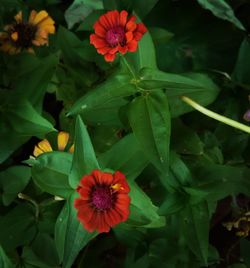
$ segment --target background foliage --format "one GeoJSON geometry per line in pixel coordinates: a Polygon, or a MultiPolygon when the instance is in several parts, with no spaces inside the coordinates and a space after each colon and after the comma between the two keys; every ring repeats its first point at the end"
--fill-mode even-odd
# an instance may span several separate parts
{"type": "Polygon", "coordinates": [[[181,101],[180,97],[184,95],[213,110],[241,122],[245,111],[249,109],[250,71],[249,59],[250,51],[248,32],[250,25],[249,17],[250,5],[248,1],[202,0],[136,0],[71,0],[0,0],[0,29],[12,21],[13,16],[20,10],[45,9],[56,22],[57,32],[50,39],[50,46],[37,49],[35,55],[24,53],[12,56],[0,52],[0,210],[0,267],[8,268],[15,267],[130,267],[250,267],[250,243],[247,237],[240,238],[223,227],[223,223],[249,210],[250,182],[250,149],[248,135],[205,117],[181,101]],[[81,177],[96,168],[119,170],[125,174],[131,187],[131,213],[127,222],[118,225],[108,234],[89,233],[83,229],[76,217],[73,201],[76,196],[75,190],[81,177]],[[148,32],[140,42],[136,53],[127,54],[125,59],[118,59],[112,64],[107,64],[89,43],[89,36],[93,29],[93,24],[105,11],[114,9],[135,12],[148,28],[148,32]],[[68,131],[76,145],[74,154],[54,151],[30,160],[34,146],[40,139],[47,138],[53,143],[59,130],[68,131]]]}

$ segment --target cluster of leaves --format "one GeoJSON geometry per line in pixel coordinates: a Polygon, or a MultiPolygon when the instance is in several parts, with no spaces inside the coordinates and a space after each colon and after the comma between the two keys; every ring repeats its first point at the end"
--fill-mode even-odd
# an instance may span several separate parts
{"type": "Polygon", "coordinates": [[[73,263],[78,267],[216,267],[219,263],[228,264],[236,263],[232,267],[247,267],[250,263],[249,255],[250,245],[248,239],[240,239],[241,254],[233,262],[216,243],[231,234],[220,225],[226,216],[230,215],[231,205],[227,201],[227,211],[218,210],[217,203],[231,195],[236,202],[238,193],[250,197],[249,140],[248,135],[204,117],[180,100],[184,94],[201,104],[238,121],[249,107],[248,96],[250,88],[249,63],[250,47],[247,32],[250,26],[245,15],[245,10],[250,9],[248,1],[200,0],[185,1],[157,0],[77,0],[73,1],[49,0],[2,0],[0,8],[0,25],[1,31],[19,10],[45,9],[56,22],[57,30],[55,35],[50,37],[50,46],[36,49],[35,55],[26,53],[15,55],[0,54],[0,186],[1,191],[0,242],[0,266],[5,268],[18,267],[72,267],[73,263]],[[76,196],[75,190],[81,177],[96,168],[118,170],[125,174],[131,187],[131,201],[129,221],[118,225],[108,234],[87,233],[77,219],[73,203],[76,196]],[[115,9],[135,12],[148,28],[136,51],[108,65],[89,43],[89,38],[94,22],[106,11],[115,9]],[[68,131],[75,143],[74,154],[54,151],[28,160],[37,141],[46,137],[52,141],[56,136],[57,130],[68,131]],[[221,232],[215,240],[213,235],[215,215],[220,217],[219,223],[221,232]],[[242,257],[244,262],[236,264],[242,257]]]}

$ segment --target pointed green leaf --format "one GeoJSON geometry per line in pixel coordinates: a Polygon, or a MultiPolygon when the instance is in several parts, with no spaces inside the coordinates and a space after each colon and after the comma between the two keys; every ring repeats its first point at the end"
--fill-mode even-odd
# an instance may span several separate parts
{"type": "Polygon", "coordinates": [[[55,227],[55,237],[56,245],[59,256],[60,261],[63,262],[63,268],[68,268],[72,267],[72,265],[77,256],[80,251],[90,240],[94,238],[98,234],[95,232],[90,233],[85,230],[80,222],[77,218],[77,212],[74,206],[74,199],[77,198],[77,193],[73,193],[66,202],[61,212],[58,217],[55,227]]]}
{"type": "Polygon", "coordinates": [[[197,0],[200,5],[204,8],[209,10],[216,16],[222,19],[229,21],[242,30],[246,30],[245,29],[241,22],[237,19],[231,6],[224,0],[197,0]]]}
{"type": "Polygon", "coordinates": [[[142,149],[150,160],[159,171],[166,172],[168,171],[169,153],[170,131],[170,118],[167,99],[162,91],[152,93],[144,96],[137,97],[133,100],[130,105],[129,110],[129,121],[135,136],[142,149]]]}
{"type": "Polygon", "coordinates": [[[85,126],[80,116],[77,116],[76,122],[75,133],[75,146],[72,165],[69,180],[71,187],[75,189],[79,183],[80,179],[85,175],[90,173],[95,169],[99,169],[99,165],[97,160],[95,154],[89,135],[85,126]]]}

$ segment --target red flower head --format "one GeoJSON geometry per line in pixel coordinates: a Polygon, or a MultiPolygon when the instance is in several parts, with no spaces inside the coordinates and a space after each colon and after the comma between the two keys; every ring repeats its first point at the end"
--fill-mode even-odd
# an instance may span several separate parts
{"type": "Polygon", "coordinates": [[[132,52],[136,52],[138,42],[142,37],[147,30],[143,23],[135,23],[136,17],[131,15],[128,19],[128,12],[124,10],[119,13],[118,10],[110,11],[100,17],[98,21],[94,25],[95,34],[90,34],[90,43],[94,45],[98,53],[104,55],[105,60],[109,62],[114,61],[117,51],[124,55],[127,51],[132,52]]]}
{"type": "Polygon", "coordinates": [[[119,223],[127,220],[129,213],[130,198],[128,195],[130,189],[123,174],[117,171],[113,174],[94,169],[90,175],[87,175],[82,178],[76,192],[80,193],[80,197],[75,200],[74,206],[78,211],[77,216],[79,220],[83,224],[84,228],[90,232],[97,230],[99,233],[104,232],[109,232],[111,227],[119,223]]]}

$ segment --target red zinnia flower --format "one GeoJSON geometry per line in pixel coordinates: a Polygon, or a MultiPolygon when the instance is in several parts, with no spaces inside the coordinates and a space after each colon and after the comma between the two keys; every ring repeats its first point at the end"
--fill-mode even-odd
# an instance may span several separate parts
{"type": "Polygon", "coordinates": [[[90,34],[90,43],[94,45],[98,53],[104,55],[105,60],[109,62],[114,61],[117,51],[124,55],[127,51],[132,52],[136,52],[138,42],[142,37],[147,30],[143,23],[135,23],[136,17],[132,15],[128,19],[128,12],[124,10],[119,13],[116,9],[115,11],[110,11],[100,17],[98,21],[94,25],[95,34],[90,34]]]}
{"type": "Polygon", "coordinates": [[[74,206],[78,211],[77,216],[79,220],[83,224],[84,228],[90,232],[97,230],[99,233],[104,232],[109,232],[111,227],[119,223],[127,220],[129,213],[130,198],[128,195],[130,189],[123,174],[117,171],[113,174],[94,169],[90,175],[87,175],[82,178],[76,192],[80,193],[80,197],[75,200],[74,206]]]}

